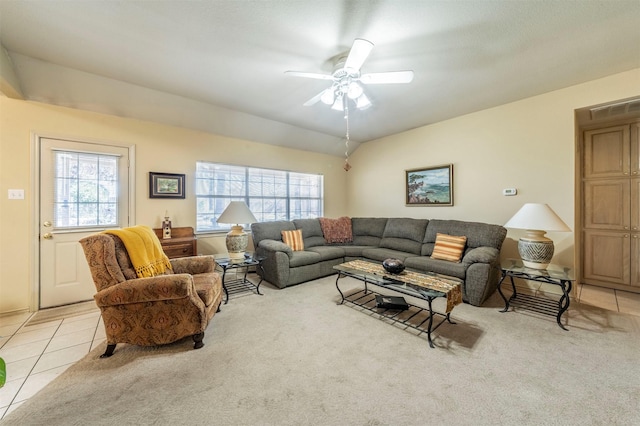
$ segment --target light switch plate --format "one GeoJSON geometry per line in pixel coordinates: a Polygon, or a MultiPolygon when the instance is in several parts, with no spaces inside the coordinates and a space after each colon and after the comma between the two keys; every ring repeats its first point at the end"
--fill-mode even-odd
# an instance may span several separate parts
{"type": "Polygon", "coordinates": [[[9,189],[8,192],[8,199],[19,200],[24,199],[24,190],[22,189],[9,189]]]}

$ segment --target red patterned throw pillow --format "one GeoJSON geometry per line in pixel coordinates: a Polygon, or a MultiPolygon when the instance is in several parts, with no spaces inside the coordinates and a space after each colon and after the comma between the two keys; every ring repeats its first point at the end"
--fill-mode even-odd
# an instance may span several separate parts
{"type": "Polygon", "coordinates": [[[302,236],[302,230],[298,230],[286,231],[281,231],[282,238],[283,242],[289,246],[294,251],[304,251],[304,244],[302,236]]]}
{"type": "Polygon", "coordinates": [[[444,260],[454,262],[460,262],[466,244],[467,238],[466,236],[453,236],[445,234],[437,233],[436,237],[435,246],[431,258],[444,260]]]}
{"type": "Polygon", "coordinates": [[[350,217],[341,217],[336,219],[324,218],[319,218],[319,219],[323,234],[327,243],[348,243],[353,241],[351,221],[350,217]]]}

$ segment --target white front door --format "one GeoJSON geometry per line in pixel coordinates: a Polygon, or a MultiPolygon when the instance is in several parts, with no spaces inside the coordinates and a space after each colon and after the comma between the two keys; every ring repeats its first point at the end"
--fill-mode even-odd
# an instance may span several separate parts
{"type": "Polygon", "coordinates": [[[84,237],[108,228],[126,227],[129,223],[129,148],[124,147],[47,138],[39,138],[40,175],[39,186],[40,191],[39,234],[40,283],[39,308],[46,308],[91,300],[96,291],[82,248],[78,241],[84,237]]]}

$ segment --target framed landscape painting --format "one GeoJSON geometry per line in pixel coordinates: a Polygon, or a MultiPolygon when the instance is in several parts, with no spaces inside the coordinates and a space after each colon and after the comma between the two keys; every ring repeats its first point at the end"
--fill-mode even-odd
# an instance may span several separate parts
{"type": "Polygon", "coordinates": [[[453,164],[409,170],[406,171],[406,206],[453,206],[453,164]]]}
{"type": "Polygon", "coordinates": [[[170,198],[185,199],[185,175],[183,174],[160,173],[156,172],[149,172],[149,198],[170,198]]]}

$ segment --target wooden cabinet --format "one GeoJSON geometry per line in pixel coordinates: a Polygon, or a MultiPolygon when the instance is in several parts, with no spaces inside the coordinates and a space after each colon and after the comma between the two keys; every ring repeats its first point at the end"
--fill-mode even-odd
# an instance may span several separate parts
{"type": "Polygon", "coordinates": [[[585,131],[584,136],[582,159],[582,185],[583,207],[582,232],[583,236],[582,257],[582,278],[584,283],[635,291],[640,290],[640,123],[633,122],[627,124],[585,131]]]}
{"type": "Polygon", "coordinates": [[[631,250],[629,233],[591,230],[586,230],[584,233],[584,276],[586,282],[596,284],[608,284],[612,283],[622,285],[630,285],[631,272],[630,270],[631,250]]]}
{"type": "Polygon", "coordinates": [[[177,227],[172,229],[172,238],[168,239],[163,239],[163,229],[154,229],[154,231],[160,240],[163,249],[166,255],[170,258],[175,258],[193,256],[197,255],[197,241],[192,227],[177,227]]]}

